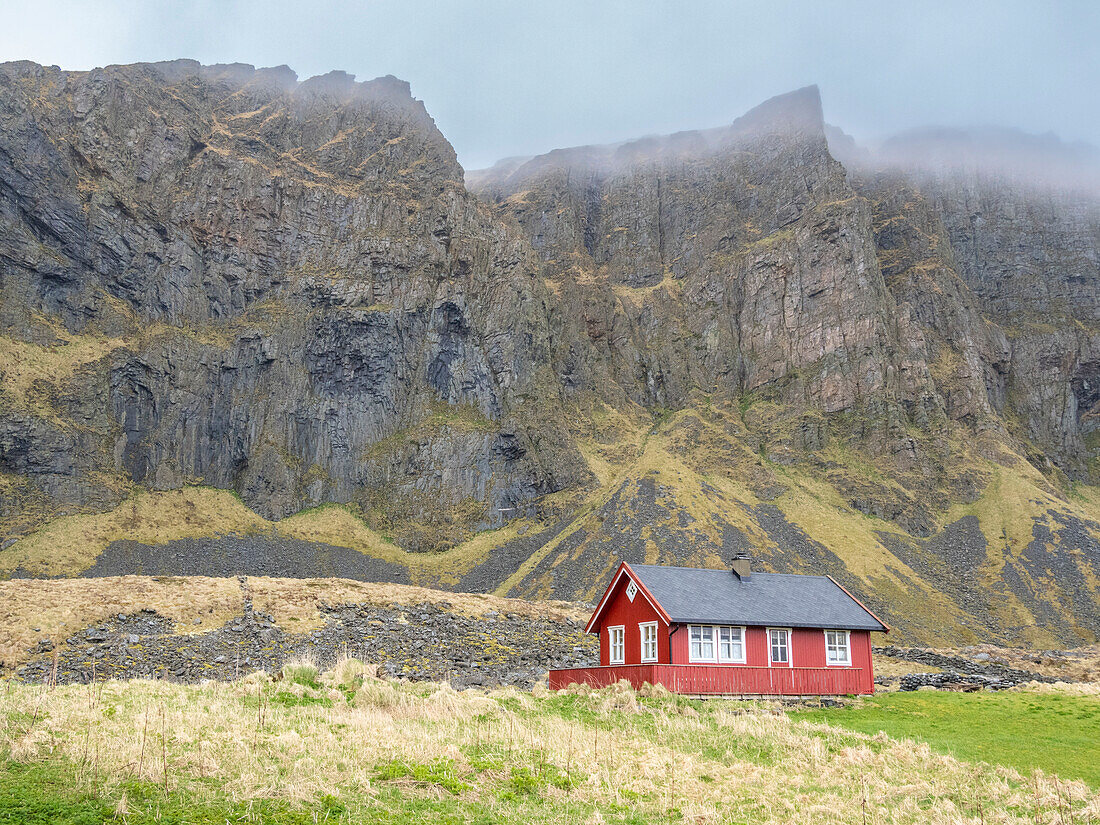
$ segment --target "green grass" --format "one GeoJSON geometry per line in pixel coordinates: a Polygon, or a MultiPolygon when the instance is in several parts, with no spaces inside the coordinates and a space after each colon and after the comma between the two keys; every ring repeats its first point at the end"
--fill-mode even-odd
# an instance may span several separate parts
{"type": "Polygon", "coordinates": [[[848,708],[809,710],[792,713],[795,718],[825,723],[870,735],[882,731],[893,738],[911,738],[925,742],[934,749],[968,761],[982,761],[1014,767],[1026,773],[1037,768],[1064,778],[1080,779],[1100,789],[1100,696],[1081,696],[1052,693],[976,693],[902,692],[879,695],[848,708]]]}
{"type": "MultiPolygon", "coordinates": [[[[441,825],[491,825],[495,823],[526,823],[583,822],[594,813],[592,806],[570,803],[547,804],[537,793],[547,782],[531,775],[527,768],[512,769],[511,788],[489,804],[475,799],[455,798],[470,788],[449,774],[454,769],[441,762],[430,765],[404,765],[396,762],[380,766],[377,776],[381,784],[376,795],[341,800],[330,796],[305,804],[282,800],[257,799],[235,800],[219,792],[208,796],[173,791],[167,797],[157,783],[129,781],[107,793],[78,780],[76,765],[61,763],[19,763],[8,761],[0,763],[0,825],[105,825],[110,822],[131,825],[223,825],[228,822],[246,822],[255,825],[351,825],[363,822],[391,825],[431,822],[441,825]],[[398,787],[387,787],[388,781],[405,779],[419,785],[436,785],[450,792],[439,798],[410,795],[398,787]],[[120,793],[126,796],[125,812],[119,808],[120,793]]],[[[607,810],[604,822],[622,825],[642,825],[655,821],[625,810],[607,810]]],[[[572,786],[555,774],[551,784],[568,789],[572,786]]]]}
{"type": "MultiPolygon", "coordinates": [[[[502,825],[621,825],[771,823],[795,820],[855,825],[867,822],[919,825],[988,821],[1006,825],[1085,821],[1100,805],[1100,793],[1081,782],[1064,781],[1076,772],[1063,758],[1059,778],[948,758],[925,745],[792,719],[773,704],[692,700],[649,689],[638,693],[621,684],[605,690],[457,692],[447,686],[373,679],[363,667],[343,666],[317,675],[316,687],[255,673],[235,682],[182,685],[144,680],[43,688],[0,681],[0,825],[93,825],[97,823],[217,825],[228,822],[351,825],[355,823],[498,823],[502,825]]],[[[994,702],[1018,749],[1032,746],[1033,728],[1053,729],[1052,717],[1081,761],[1093,753],[1097,707],[1071,696],[1021,695],[900,697],[932,703],[918,720],[935,732],[952,703],[963,702],[957,718],[972,718],[975,698],[994,702]]],[[[870,704],[849,714],[874,710],[870,704]]]]}
{"type": "Polygon", "coordinates": [[[116,822],[131,825],[222,825],[226,822],[278,823],[282,825],[310,825],[317,822],[349,822],[351,812],[343,802],[330,797],[308,806],[298,805],[281,800],[258,800],[234,801],[220,794],[205,798],[194,795],[171,794],[167,797],[156,783],[129,781],[113,793],[105,793],[77,780],[77,766],[63,762],[26,764],[8,761],[0,764],[0,825],[97,825],[116,822]],[[119,809],[119,789],[127,798],[125,813],[119,809]]]}
{"type": "Polygon", "coordinates": [[[403,760],[392,760],[381,765],[376,774],[376,779],[382,781],[402,779],[408,779],[423,785],[436,785],[456,795],[470,789],[470,785],[460,780],[457,776],[454,760],[440,758],[428,763],[410,763],[403,760]]]}

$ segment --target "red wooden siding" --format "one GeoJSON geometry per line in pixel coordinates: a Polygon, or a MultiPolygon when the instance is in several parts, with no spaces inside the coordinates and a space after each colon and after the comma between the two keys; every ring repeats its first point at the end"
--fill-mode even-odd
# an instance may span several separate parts
{"type": "Polygon", "coordinates": [[[850,643],[851,659],[853,667],[859,669],[861,674],[861,683],[859,693],[872,694],[874,690],[874,679],[872,655],[872,648],[869,631],[850,631],[850,643]]]}
{"type": "Polygon", "coordinates": [[[747,627],[746,632],[746,657],[748,666],[769,667],[769,655],[766,629],[762,627],[747,627]]]}
{"type": "Polygon", "coordinates": [[[670,658],[666,660],[662,660],[662,663],[681,664],[687,664],[689,659],[689,632],[686,625],[677,624],[673,624],[670,629],[669,633],[670,645],[670,658]]]}
{"type": "Polygon", "coordinates": [[[594,631],[598,631],[600,642],[600,661],[603,666],[609,665],[609,643],[608,628],[619,625],[625,626],[625,664],[641,664],[641,643],[639,623],[657,622],[658,638],[658,662],[668,663],[669,659],[669,646],[668,627],[640,589],[632,603],[626,595],[625,590],[630,580],[629,575],[623,575],[616,585],[594,631]]]}
{"type": "Polygon", "coordinates": [[[791,635],[791,648],[790,653],[791,665],[797,667],[826,667],[826,648],[824,630],[815,628],[793,628],[791,635]]]}
{"type": "Polygon", "coordinates": [[[549,671],[549,687],[557,691],[572,683],[584,683],[596,688],[605,687],[625,678],[636,690],[646,683],[660,684],[675,693],[704,696],[740,695],[842,695],[874,692],[861,668],[839,667],[810,668],[806,667],[780,668],[738,666],[646,664],[591,668],[580,668],[549,671]]]}

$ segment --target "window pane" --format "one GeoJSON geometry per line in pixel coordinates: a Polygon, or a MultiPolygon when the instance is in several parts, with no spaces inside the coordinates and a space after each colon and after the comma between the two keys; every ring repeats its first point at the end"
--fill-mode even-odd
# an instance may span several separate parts
{"type": "Polygon", "coordinates": [[[700,626],[701,636],[701,658],[708,660],[715,660],[714,635],[714,628],[711,626],[700,626]]]}
{"type": "Polygon", "coordinates": [[[621,663],[625,660],[623,643],[624,629],[622,627],[609,629],[610,653],[610,660],[614,663],[621,663]]]}
{"type": "Polygon", "coordinates": [[[656,626],[651,624],[641,626],[642,658],[648,660],[656,660],[657,656],[657,641],[656,626]]]}
{"type": "Polygon", "coordinates": [[[788,649],[787,632],[784,630],[770,630],[771,661],[778,663],[787,663],[788,659],[788,649]]]}
{"type": "Polygon", "coordinates": [[[850,664],[850,653],[849,649],[848,636],[845,632],[839,631],[827,631],[826,635],[827,649],[827,662],[838,664],[850,664]]]}

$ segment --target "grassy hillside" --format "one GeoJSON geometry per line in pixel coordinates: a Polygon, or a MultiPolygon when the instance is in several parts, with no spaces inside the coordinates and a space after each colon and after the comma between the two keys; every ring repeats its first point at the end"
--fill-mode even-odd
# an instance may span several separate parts
{"type": "Polygon", "coordinates": [[[172,491],[137,490],[111,511],[63,516],[26,535],[0,553],[0,577],[22,571],[34,575],[71,576],[88,569],[112,542],[123,539],[154,546],[186,538],[227,536],[280,537],[347,548],[406,570],[410,581],[424,586],[491,590],[499,595],[582,600],[596,599],[618,560],[721,567],[734,549],[749,549],[766,570],[834,574],[895,627],[895,640],[958,645],[987,641],[1048,647],[1095,643],[1100,625],[1100,577],[1092,549],[1100,548],[1100,490],[1082,485],[1061,489],[995,438],[958,446],[968,460],[943,468],[942,485],[971,486],[964,502],[941,490],[920,500],[904,490],[890,461],[875,459],[833,436],[812,461],[788,457],[783,444],[791,424],[770,419],[768,402],[748,400],[739,407],[702,405],[653,420],[629,416],[598,404],[592,411],[590,432],[579,426],[581,449],[597,482],[589,489],[558,493],[542,500],[539,517],[520,518],[437,553],[410,553],[373,529],[354,508],[328,504],[275,522],[260,517],[230,492],[194,486],[172,491]],[[933,519],[929,539],[912,535],[879,509],[898,497],[909,496],[914,514],[933,519]],[[463,579],[480,568],[477,581],[463,579]]]}
{"type": "Polygon", "coordinates": [[[722,701],[692,702],[658,692],[646,696],[618,688],[580,693],[456,692],[443,685],[395,683],[372,678],[369,668],[349,659],[322,677],[308,665],[288,667],[278,682],[259,674],[234,683],[186,687],[156,682],[111,683],[45,690],[8,684],[0,696],[0,822],[40,823],[151,822],[221,823],[229,821],[296,823],[406,822],[583,823],[831,823],[1088,822],[1100,814],[1100,796],[1085,783],[1047,773],[1058,766],[1052,758],[1031,775],[1006,767],[945,756],[923,744],[797,721],[767,708],[722,701]]]}

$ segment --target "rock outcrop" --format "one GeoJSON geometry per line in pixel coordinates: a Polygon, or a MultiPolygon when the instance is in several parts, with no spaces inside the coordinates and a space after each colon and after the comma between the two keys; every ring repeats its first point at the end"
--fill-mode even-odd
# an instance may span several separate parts
{"type": "Polygon", "coordinates": [[[28,479],[62,508],[108,498],[95,476],[105,474],[157,489],[191,481],[235,490],[257,511],[276,518],[324,501],[356,502],[381,514],[408,546],[432,548],[447,535],[500,523],[499,513],[584,479],[584,466],[559,430],[555,388],[546,378],[549,344],[544,291],[528,249],[465,191],[455,154],[406,84],[391,77],[360,84],[339,71],[300,83],[289,70],[174,62],[70,73],[23,63],[0,68],[2,329],[11,340],[43,345],[98,339],[118,343],[69,384],[82,403],[44,398],[45,416],[14,396],[1,426],[3,470],[28,479]]]}

